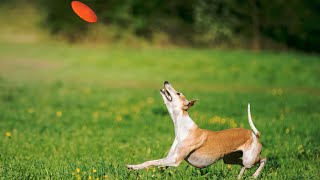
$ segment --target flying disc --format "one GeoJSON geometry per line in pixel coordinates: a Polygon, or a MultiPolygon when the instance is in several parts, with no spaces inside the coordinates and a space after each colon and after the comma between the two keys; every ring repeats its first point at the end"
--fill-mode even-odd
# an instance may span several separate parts
{"type": "Polygon", "coordinates": [[[94,11],[89,7],[81,2],[77,1],[72,1],[71,4],[71,6],[73,10],[79,17],[88,22],[93,23],[97,22],[97,17],[94,11]]]}

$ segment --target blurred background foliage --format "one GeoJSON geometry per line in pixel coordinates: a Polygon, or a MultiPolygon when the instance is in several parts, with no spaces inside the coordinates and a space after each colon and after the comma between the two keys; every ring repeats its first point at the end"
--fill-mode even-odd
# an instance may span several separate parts
{"type": "Polygon", "coordinates": [[[256,50],[265,49],[295,49],[310,52],[320,52],[320,45],[320,1],[316,0],[301,1],[297,0],[286,1],[282,0],[250,0],[246,1],[234,0],[151,0],[147,1],[141,0],[81,0],[96,12],[99,22],[93,25],[83,21],[74,14],[71,8],[71,0],[57,0],[53,1],[43,0],[2,0],[0,8],[17,8],[21,10],[26,6],[35,8],[35,13],[42,15],[37,25],[55,37],[59,36],[69,42],[75,43],[84,41],[101,42],[111,43],[123,39],[130,41],[134,44],[140,42],[153,43],[163,45],[171,45],[201,47],[226,47],[231,48],[238,47],[256,50]]]}

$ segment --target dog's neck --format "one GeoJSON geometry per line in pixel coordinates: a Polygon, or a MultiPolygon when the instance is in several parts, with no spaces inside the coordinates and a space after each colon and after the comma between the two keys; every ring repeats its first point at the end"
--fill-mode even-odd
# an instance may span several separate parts
{"type": "Polygon", "coordinates": [[[181,110],[179,111],[169,111],[170,114],[174,124],[175,134],[175,138],[179,139],[177,140],[182,140],[188,135],[191,128],[196,128],[198,127],[193,120],[192,120],[187,111],[183,111],[181,110]]]}

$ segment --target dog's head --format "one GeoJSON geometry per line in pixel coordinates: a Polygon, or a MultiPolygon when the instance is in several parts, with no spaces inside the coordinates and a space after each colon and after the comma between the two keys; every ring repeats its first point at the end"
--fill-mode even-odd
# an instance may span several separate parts
{"type": "Polygon", "coordinates": [[[196,101],[197,100],[190,100],[192,101],[187,100],[185,96],[180,92],[176,91],[170,84],[168,81],[165,81],[164,84],[164,88],[162,89],[160,89],[160,94],[162,95],[164,102],[166,105],[169,111],[174,112],[186,111],[192,106],[193,106],[196,101]]]}

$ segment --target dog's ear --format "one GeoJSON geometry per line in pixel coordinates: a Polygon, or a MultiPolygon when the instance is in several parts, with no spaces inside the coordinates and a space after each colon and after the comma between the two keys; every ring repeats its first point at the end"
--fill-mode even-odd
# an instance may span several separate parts
{"type": "Polygon", "coordinates": [[[193,99],[195,100],[190,100],[188,104],[188,107],[190,107],[194,105],[197,100],[198,102],[198,99],[193,99]]]}
{"type": "Polygon", "coordinates": [[[185,104],[183,109],[186,110],[187,110],[192,106],[194,105],[197,100],[198,102],[198,99],[194,99],[194,100],[187,101],[187,103],[185,104]]]}

